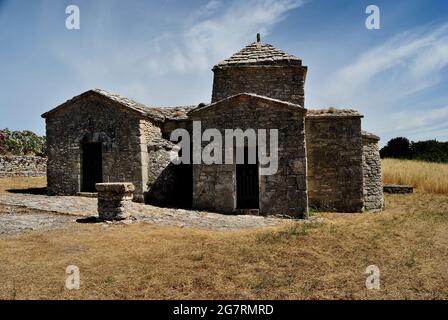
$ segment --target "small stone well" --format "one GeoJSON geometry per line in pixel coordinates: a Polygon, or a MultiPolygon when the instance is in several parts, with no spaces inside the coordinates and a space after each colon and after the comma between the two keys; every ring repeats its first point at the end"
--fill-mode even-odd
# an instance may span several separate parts
{"type": "Polygon", "coordinates": [[[131,183],[96,183],[96,189],[98,192],[98,212],[100,220],[123,220],[131,217],[129,207],[132,200],[135,189],[134,185],[131,183]]]}

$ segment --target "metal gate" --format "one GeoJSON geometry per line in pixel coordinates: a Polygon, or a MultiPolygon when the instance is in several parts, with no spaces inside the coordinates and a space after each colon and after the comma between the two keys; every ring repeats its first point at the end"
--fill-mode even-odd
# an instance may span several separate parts
{"type": "Polygon", "coordinates": [[[255,164],[248,164],[248,150],[249,150],[246,146],[244,149],[244,164],[236,164],[237,196],[237,209],[259,209],[259,181],[258,160],[258,156],[255,164]]]}

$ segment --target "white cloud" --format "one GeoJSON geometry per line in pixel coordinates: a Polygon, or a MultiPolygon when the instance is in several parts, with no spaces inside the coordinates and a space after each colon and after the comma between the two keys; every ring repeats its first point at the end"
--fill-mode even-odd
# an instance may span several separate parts
{"type": "Polygon", "coordinates": [[[395,97],[414,93],[429,87],[439,81],[438,73],[448,65],[448,23],[428,32],[428,28],[405,33],[397,36],[379,46],[370,49],[361,55],[354,63],[339,70],[328,85],[327,92],[334,98],[348,98],[359,93],[374,90],[378,88],[393,93],[395,97]],[[394,87],[385,88],[385,81],[389,81],[394,87]],[[376,82],[376,77],[381,77],[380,81],[376,82]],[[399,85],[400,90],[396,90],[399,85]]]}
{"type": "Polygon", "coordinates": [[[387,133],[390,132],[400,131],[407,132],[418,132],[425,130],[440,129],[448,126],[446,119],[448,119],[448,107],[443,107],[430,110],[410,110],[393,113],[387,117],[387,118],[384,122],[382,130],[387,133]]]}
{"type": "Polygon", "coordinates": [[[412,139],[426,138],[431,135],[431,129],[434,136],[443,133],[443,137],[448,138],[445,124],[448,117],[448,109],[439,103],[448,103],[448,95],[441,101],[430,100],[417,102],[414,98],[425,93],[443,80],[444,72],[448,66],[448,23],[435,27],[431,25],[423,27],[395,36],[378,46],[366,50],[352,63],[341,68],[329,75],[322,88],[322,96],[317,100],[324,105],[336,105],[353,107],[362,111],[366,116],[363,121],[367,128],[387,138],[400,135],[407,135],[412,139]],[[423,104],[425,105],[424,111],[418,109],[423,104]]]}
{"type": "Polygon", "coordinates": [[[83,36],[83,45],[92,44],[85,47],[74,47],[72,42],[58,40],[52,47],[54,55],[71,71],[70,80],[79,82],[82,88],[99,87],[125,95],[149,105],[182,105],[209,101],[211,94],[211,69],[213,65],[234,53],[250,42],[255,41],[256,33],[261,32],[262,36],[267,35],[274,26],[285,18],[288,12],[302,5],[303,0],[263,0],[233,1],[211,0],[200,7],[167,16],[162,25],[153,24],[149,21],[137,21],[130,30],[130,34],[116,34],[106,28],[119,28],[111,22],[115,21],[113,14],[119,14],[114,4],[110,3],[109,25],[89,29],[83,36]],[[147,29],[153,33],[152,38],[146,38],[135,30],[147,29]]]}
{"type": "Polygon", "coordinates": [[[185,30],[177,34],[166,35],[163,39],[155,39],[158,54],[163,51],[163,55],[155,55],[151,54],[154,58],[147,60],[147,66],[152,71],[160,74],[172,72],[186,72],[192,70],[202,70],[209,69],[215,63],[233,53],[250,40],[254,41],[256,33],[260,32],[264,35],[268,34],[272,27],[284,18],[287,12],[302,5],[303,0],[260,0],[238,1],[223,4],[216,0],[210,0],[203,8],[199,9],[200,14],[196,20],[190,25],[185,26],[185,30]],[[210,13],[214,13],[210,18],[210,13]]]}

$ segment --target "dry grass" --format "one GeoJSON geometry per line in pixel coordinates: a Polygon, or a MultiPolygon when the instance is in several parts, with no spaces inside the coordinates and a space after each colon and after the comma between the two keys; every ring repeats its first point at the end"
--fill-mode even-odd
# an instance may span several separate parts
{"type": "MultiPolygon", "coordinates": [[[[312,225],[301,222],[288,222],[277,228],[231,232],[221,232],[159,226],[146,224],[101,226],[97,224],[73,224],[64,229],[46,232],[35,232],[0,238],[0,299],[246,299],[448,299],[448,195],[417,193],[410,195],[387,195],[386,210],[376,214],[318,214],[323,220],[322,224],[312,225]],[[376,264],[381,270],[381,291],[365,290],[365,267],[376,264]],[[64,288],[66,276],[65,269],[70,264],[76,264],[81,270],[81,289],[69,291],[64,288]]],[[[45,178],[0,178],[0,192],[11,189],[25,189],[45,186],[45,178]]],[[[411,183],[423,190],[421,186],[408,180],[387,180],[395,161],[384,160],[383,168],[387,183],[411,183]]],[[[397,163],[397,172],[411,167],[415,176],[426,163],[397,163]]],[[[442,182],[442,174],[440,170],[432,177],[438,184],[442,182]]]]}
{"type": "Polygon", "coordinates": [[[8,190],[23,190],[32,188],[33,189],[42,188],[46,187],[46,177],[9,177],[7,178],[0,178],[0,192],[8,192],[8,190]]]}
{"type": "Polygon", "coordinates": [[[384,159],[382,162],[383,180],[385,184],[402,184],[411,185],[417,188],[419,192],[441,194],[448,194],[448,164],[442,164],[419,161],[390,159],[384,159]]]}
{"type": "Polygon", "coordinates": [[[322,224],[313,226],[302,222],[286,223],[281,227],[270,229],[230,232],[217,232],[143,224],[133,225],[114,225],[106,228],[95,224],[73,224],[66,229],[42,233],[32,233],[0,238],[0,299],[91,299],[96,298],[125,299],[174,299],[178,298],[193,299],[355,299],[423,299],[448,298],[448,195],[413,194],[387,196],[387,210],[377,214],[319,214],[325,219],[322,224]],[[381,291],[370,291],[365,288],[365,268],[373,263],[381,269],[381,291]],[[81,290],[64,290],[66,267],[69,263],[79,266],[81,273],[81,290]]]}

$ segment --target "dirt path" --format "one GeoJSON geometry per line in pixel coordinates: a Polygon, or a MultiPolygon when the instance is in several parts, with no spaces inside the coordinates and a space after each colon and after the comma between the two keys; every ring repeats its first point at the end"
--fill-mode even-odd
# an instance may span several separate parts
{"type": "Polygon", "coordinates": [[[0,235],[10,235],[30,231],[41,231],[62,228],[68,223],[76,221],[76,217],[72,216],[55,214],[28,209],[19,207],[15,207],[0,205],[0,235]]]}
{"type": "MultiPolygon", "coordinates": [[[[171,226],[190,227],[215,230],[235,230],[249,228],[256,228],[276,225],[285,222],[285,219],[273,218],[267,218],[259,216],[239,215],[226,215],[214,213],[190,210],[163,208],[135,203],[132,203],[132,215],[137,218],[137,222],[145,222],[171,226]]],[[[38,220],[33,214],[28,219],[32,225],[39,223],[45,224],[45,221],[51,221],[53,215],[48,215],[48,213],[55,213],[74,216],[81,216],[88,217],[97,215],[97,200],[93,198],[52,196],[24,194],[0,193],[0,204],[11,206],[16,206],[46,212],[46,218],[40,215],[38,220]]],[[[25,217],[18,217],[5,212],[0,219],[0,223],[4,223],[9,225],[13,225],[11,221],[17,220],[16,226],[24,225],[26,229],[25,217]]]]}

